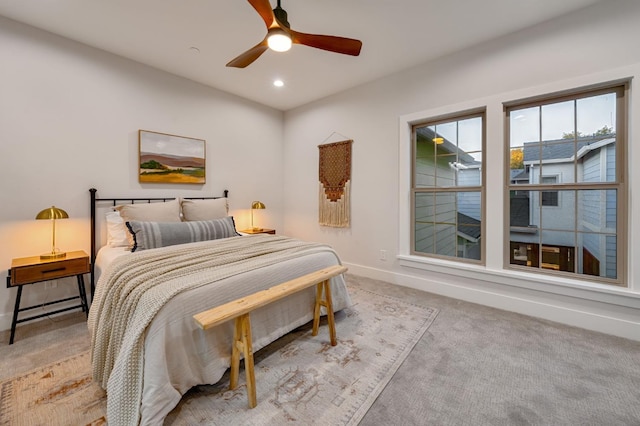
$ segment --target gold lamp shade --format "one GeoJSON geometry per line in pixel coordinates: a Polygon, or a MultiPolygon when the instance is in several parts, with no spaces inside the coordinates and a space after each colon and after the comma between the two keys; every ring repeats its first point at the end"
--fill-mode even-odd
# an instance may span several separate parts
{"type": "Polygon", "coordinates": [[[49,259],[64,258],[66,255],[66,253],[62,252],[55,248],[55,223],[57,219],[67,219],[69,216],[65,211],[54,206],[53,206],[39,212],[36,217],[37,220],[52,220],[52,248],[50,253],[45,253],[40,256],[41,259],[49,259]]]}
{"type": "Polygon", "coordinates": [[[262,231],[262,228],[256,227],[254,226],[253,215],[253,211],[257,209],[265,209],[266,207],[262,202],[258,201],[254,201],[251,206],[251,222],[252,230],[255,231],[262,231]]]}

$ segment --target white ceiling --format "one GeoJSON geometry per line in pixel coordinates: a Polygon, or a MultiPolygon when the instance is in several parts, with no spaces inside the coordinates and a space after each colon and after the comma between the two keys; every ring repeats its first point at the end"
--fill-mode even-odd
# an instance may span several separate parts
{"type": "Polygon", "coordinates": [[[595,3],[600,0],[282,0],[282,7],[287,11],[291,28],[301,32],[332,35],[359,39],[364,43],[360,56],[353,57],[296,45],[287,53],[266,52],[249,67],[242,69],[224,67],[226,63],[262,40],[266,32],[265,24],[247,0],[0,0],[0,15],[22,22],[83,43],[281,110],[287,110],[343,90],[527,27],[595,3]],[[278,89],[271,84],[275,78],[283,79],[285,86],[278,89]]]}

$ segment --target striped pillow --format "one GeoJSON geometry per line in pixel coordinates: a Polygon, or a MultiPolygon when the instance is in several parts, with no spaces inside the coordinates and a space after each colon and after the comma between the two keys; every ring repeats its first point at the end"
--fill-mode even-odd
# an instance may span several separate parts
{"type": "Polygon", "coordinates": [[[127,221],[126,224],[129,231],[133,237],[134,243],[131,252],[180,244],[239,236],[236,231],[234,221],[232,215],[227,217],[219,219],[204,221],[178,222],[159,222],[127,221]]]}

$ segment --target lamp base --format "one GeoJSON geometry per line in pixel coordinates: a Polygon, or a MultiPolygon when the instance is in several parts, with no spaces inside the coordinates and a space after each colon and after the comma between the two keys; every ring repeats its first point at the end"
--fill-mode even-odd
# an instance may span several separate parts
{"type": "Polygon", "coordinates": [[[40,259],[43,260],[48,260],[55,259],[64,258],[66,257],[66,253],[64,252],[54,252],[52,253],[48,253],[40,255],[40,259]]]}
{"type": "Polygon", "coordinates": [[[254,227],[251,229],[255,232],[258,232],[263,231],[263,228],[254,227]]]}

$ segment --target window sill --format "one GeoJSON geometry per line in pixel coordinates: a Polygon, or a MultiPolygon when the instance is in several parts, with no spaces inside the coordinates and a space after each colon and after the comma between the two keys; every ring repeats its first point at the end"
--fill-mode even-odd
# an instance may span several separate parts
{"type": "Polygon", "coordinates": [[[552,277],[518,271],[489,269],[485,266],[466,264],[438,259],[424,258],[419,256],[405,255],[397,255],[400,266],[454,276],[489,282],[502,285],[521,288],[606,303],[632,308],[640,309],[640,293],[625,289],[602,284],[598,284],[568,279],[560,277],[552,277]]]}

